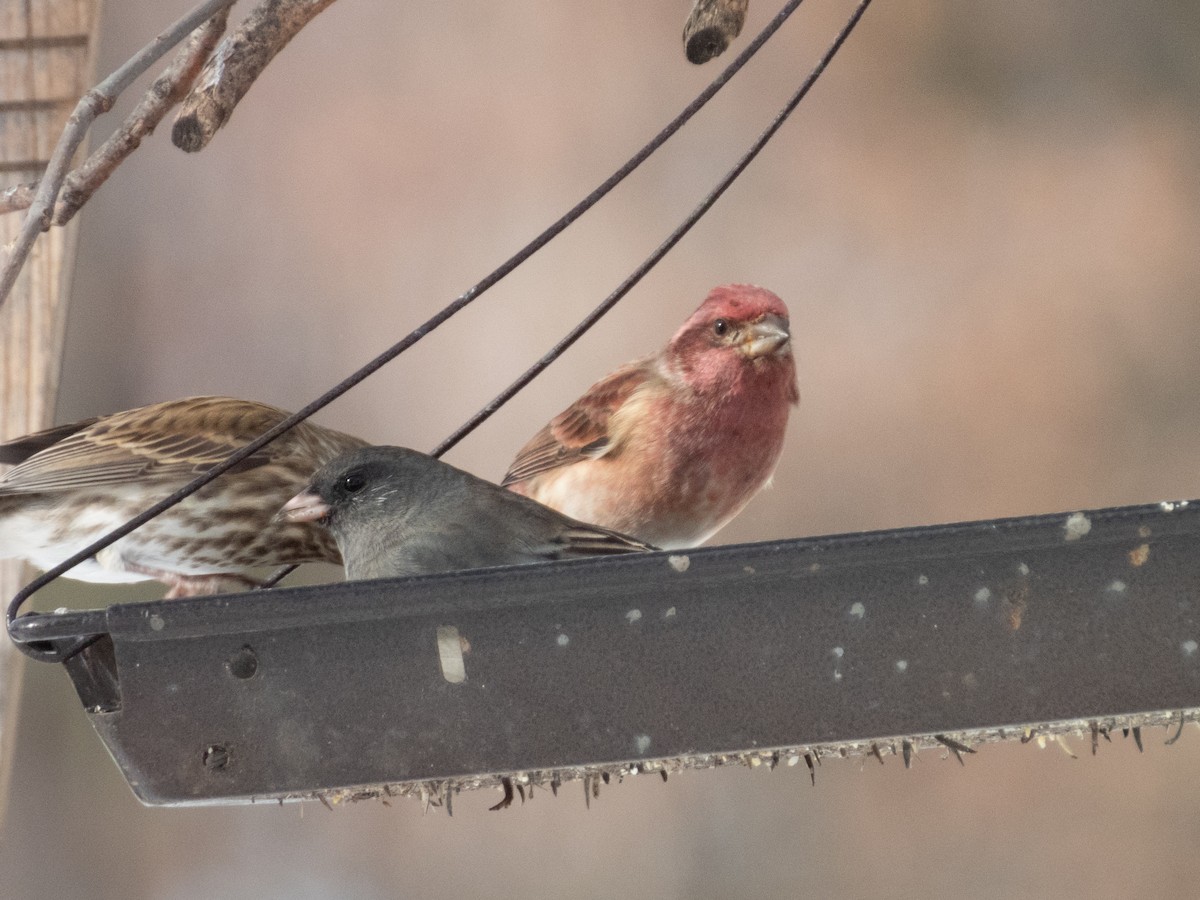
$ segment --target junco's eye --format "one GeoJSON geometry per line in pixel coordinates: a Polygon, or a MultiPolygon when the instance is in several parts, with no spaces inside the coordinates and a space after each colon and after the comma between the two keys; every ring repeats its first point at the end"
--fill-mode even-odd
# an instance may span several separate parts
{"type": "Polygon", "coordinates": [[[713,324],[713,332],[718,336],[723,336],[729,331],[729,324],[726,319],[721,318],[716,320],[713,324]]]}
{"type": "Polygon", "coordinates": [[[344,477],[342,481],[342,488],[349,493],[355,493],[361,490],[366,484],[365,480],[361,475],[352,473],[344,477]]]}

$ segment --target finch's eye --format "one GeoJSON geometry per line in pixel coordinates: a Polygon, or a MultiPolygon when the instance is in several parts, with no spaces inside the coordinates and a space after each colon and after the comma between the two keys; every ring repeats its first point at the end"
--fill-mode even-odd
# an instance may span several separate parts
{"type": "Polygon", "coordinates": [[[723,336],[729,331],[729,323],[724,319],[717,319],[713,324],[713,332],[718,336],[723,336]]]}
{"type": "Polygon", "coordinates": [[[342,479],[342,488],[349,493],[355,493],[361,490],[366,484],[365,480],[361,475],[355,474],[349,474],[342,479]]]}

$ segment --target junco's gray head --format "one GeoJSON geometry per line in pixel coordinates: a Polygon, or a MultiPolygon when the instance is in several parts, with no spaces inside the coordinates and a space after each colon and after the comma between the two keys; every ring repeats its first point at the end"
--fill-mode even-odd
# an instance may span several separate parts
{"type": "Polygon", "coordinates": [[[373,517],[401,515],[421,495],[433,493],[440,463],[424,454],[402,447],[372,446],[337,457],[316,473],[304,491],[294,497],[283,507],[281,514],[291,521],[318,521],[336,533],[346,531],[373,517]]]}

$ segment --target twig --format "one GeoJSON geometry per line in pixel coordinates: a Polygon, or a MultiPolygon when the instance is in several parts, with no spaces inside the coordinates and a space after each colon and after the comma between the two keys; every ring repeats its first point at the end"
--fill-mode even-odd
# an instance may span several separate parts
{"type": "Polygon", "coordinates": [[[143,138],[150,135],[169,110],[182,101],[225,30],[229,11],[229,6],[219,11],[196,29],[168,67],[155,81],[118,131],[114,134],[80,166],[67,176],[54,218],[54,224],[62,225],[69,221],[115,170],[119,164],[139,146],[143,138]]]}
{"type": "Polygon", "coordinates": [[[0,214],[26,209],[32,204],[37,188],[37,182],[28,182],[10,186],[0,192],[0,214]]]}
{"type": "MultiPolygon", "coordinates": [[[[184,98],[203,64],[224,32],[229,11],[226,7],[194,31],[186,46],[180,50],[171,64],[150,87],[142,100],[116,132],[82,164],[67,175],[53,217],[53,225],[64,226],[118,167],[154,129],[170,109],[184,98]]],[[[39,182],[30,182],[14,186],[0,193],[0,214],[26,209],[32,204],[39,182]]]]}
{"type": "Polygon", "coordinates": [[[187,153],[202,150],[221,127],[228,121],[235,107],[274,56],[310,21],[334,0],[265,0],[249,14],[236,31],[224,39],[203,70],[197,84],[188,96],[173,125],[172,142],[187,153]]]}
{"type": "Polygon", "coordinates": [[[49,227],[53,210],[70,162],[94,120],[109,109],[123,90],[187,35],[219,11],[232,5],[236,0],[206,0],[161,34],[98,85],[84,94],[71,115],[51,157],[20,231],[0,271],[0,306],[8,296],[26,260],[39,233],[49,227]]]}
{"type": "Polygon", "coordinates": [[[685,24],[683,35],[686,58],[694,64],[702,64],[720,55],[740,33],[744,23],[749,0],[697,0],[685,24]]]}

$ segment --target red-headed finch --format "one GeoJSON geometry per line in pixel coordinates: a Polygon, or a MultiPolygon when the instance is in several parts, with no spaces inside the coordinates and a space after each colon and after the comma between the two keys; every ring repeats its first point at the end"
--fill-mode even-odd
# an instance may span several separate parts
{"type": "Polygon", "coordinates": [[[651,550],[655,548],[615,532],[572,520],[544,506],[417,451],[399,447],[377,446],[348,452],[329,463],[314,476],[308,487],[285,505],[280,515],[294,522],[322,522],[330,528],[343,558],[348,581],[431,573],[651,550]]]}
{"type": "Polygon", "coordinates": [[[580,399],[553,419],[518,454],[501,484],[574,518],[630,534],[668,550],[697,546],[729,522],[770,479],[780,456],[790,407],[799,402],[787,309],[776,294],[754,285],[717,286],[661,351],[623,366],[592,386],[580,399]]]}
{"type": "MultiPolygon", "coordinates": [[[[16,465],[0,479],[0,558],[21,558],[43,569],[51,568],[207,470],[285,418],[289,413],[260,403],[223,397],[197,397],[160,403],[47,430],[0,445],[0,462],[16,465]]],[[[307,523],[278,520],[274,513],[329,459],[366,443],[352,436],[303,422],[175,506],[66,573],[67,577],[94,582],[127,582],[156,579],[170,586],[169,598],[245,588],[255,583],[239,573],[239,569],[314,561],[341,562],[335,544],[324,530],[307,523]]]]}

